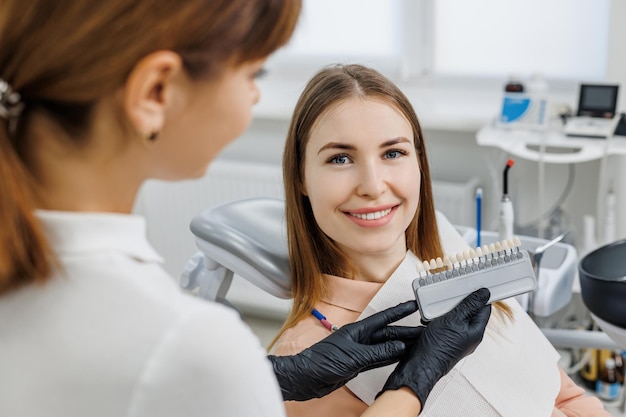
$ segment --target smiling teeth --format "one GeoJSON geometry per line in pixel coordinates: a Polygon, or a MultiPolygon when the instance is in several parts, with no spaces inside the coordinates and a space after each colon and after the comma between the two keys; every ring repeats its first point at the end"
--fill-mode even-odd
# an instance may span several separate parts
{"type": "Polygon", "coordinates": [[[368,213],[366,214],[350,213],[350,215],[360,219],[367,220],[373,220],[378,219],[387,215],[391,212],[391,209],[386,209],[386,210],[368,213]]]}

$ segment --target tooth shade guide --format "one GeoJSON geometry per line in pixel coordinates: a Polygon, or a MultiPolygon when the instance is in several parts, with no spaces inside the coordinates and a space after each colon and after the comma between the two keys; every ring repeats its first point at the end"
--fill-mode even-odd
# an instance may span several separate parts
{"type": "Polygon", "coordinates": [[[428,320],[439,316],[455,306],[465,296],[477,288],[486,287],[492,292],[491,303],[536,289],[536,280],[528,252],[520,249],[520,242],[518,238],[505,240],[455,254],[449,254],[441,259],[444,269],[439,263],[436,268],[431,268],[425,279],[420,278],[413,280],[413,288],[423,317],[428,320]]]}
{"type": "Polygon", "coordinates": [[[423,266],[425,271],[428,272],[430,269],[430,263],[427,261],[423,261],[423,266]]]}
{"type": "MultiPolygon", "coordinates": [[[[416,269],[419,275],[426,277],[444,272],[452,273],[458,275],[459,271],[464,272],[476,271],[489,265],[494,265],[505,262],[515,258],[514,251],[518,253],[521,242],[517,236],[512,239],[504,240],[461,252],[451,255],[445,255],[443,258],[439,257],[434,259],[426,260],[416,265],[416,269]]],[[[521,253],[516,257],[521,259],[521,253]]]]}
{"type": "Polygon", "coordinates": [[[430,270],[435,270],[437,268],[437,264],[435,259],[431,259],[429,265],[430,266],[430,270]]]}

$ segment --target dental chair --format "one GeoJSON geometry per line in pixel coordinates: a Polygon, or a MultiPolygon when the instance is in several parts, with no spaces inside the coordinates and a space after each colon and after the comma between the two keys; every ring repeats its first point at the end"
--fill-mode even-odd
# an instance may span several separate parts
{"type": "MultiPolygon", "coordinates": [[[[252,198],[227,202],[207,209],[192,220],[190,227],[200,251],[189,260],[181,276],[180,285],[186,290],[198,293],[198,297],[235,307],[225,298],[235,274],[248,281],[265,292],[280,299],[290,299],[290,286],[287,241],[284,214],[284,200],[269,198],[252,198]]],[[[535,296],[535,312],[541,316],[550,314],[568,302],[571,296],[572,275],[555,272],[564,269],[566,273],[572,267],[576,267],[575,249],[569,245],[557,242],[542,262],[541,283],[535,296]]],[[[560,329],[542,329],[547,337],[555,346],[617,348],[616,343],[603,333],[595,332],[584,332],[560,329]]],[[[547,242],[535,238],[521,237],[523,249],[534,250],[547,242]]],[[[475,229],[454,226],[471,246],[477,237],[475,229]]],[[[497,239],[497,235],[483,232],[484,244],[497,239]]]]}
{"type": "MultiPolygon", "coordinates": [[[[201,298],[222,303],[234,307],[225,297],[230,287],[235,273],[245,279],[257,287],[274,296],[283,299],[290,299],[290,286],[287,241],[284,214],[284,200],[269,198],[252,198],[231,201],[209,208],[193,219],[190,226],[199,250],[188,262],[181,276],[180,286],[187,291],[196,291],[201,298]]],[[[458,226],[457,229],[467,242],[475,240],[477,232],[471,228],[458,226]]]]}
{"type": "MultiPolygon", "coordinates": [[[[276,297],[286,299],[290,297],[289,267],[284,216],[284,200],[265,198],[252,198],[232,201],[209,208],[193,219],[190,227],[200,251],[189,261],[182,275],[181,286],[188,290],[198,289],[199,295],[203,298],[228,304],[225,297],[235,274],[247,280],[257,287],[276,297]]],[[[558,268],[565,265],[565,271],[559,271],[559,276],[546,279],[541,283],[544,290],[540,302],[536,306],[537,313],[542,316],[548,315],[559,309],[569,301],[571,294],[566,287],[571,287],[574,274],[568,270],[575,268],[575,250],[569,245],[558,246],[547,254],[556,256],[553,263],[558,268]],[[565,276],[566,280],[560,279],[561,275],[565,276]]],[[[461,226],[454,226],[468,244],[475,245],[477,234],[475,229],[461,226]]],[[[543,242],[539,239],[523,238],[524,249],[533,250],[543,242]]],[[[482,232],[484,244],[497,241],[498,235],[492,232],[482,232]]],[[[545,262],[543,275],[550,273],[550,262],[545,262]]]]}
{"type": "Polygon", "coordinates": [[[223,303],[232,307],[225,297],[231,285],[235,273],[266,292],[276,297],[286,299],[290,297],[289,265],[284,216],[284,201],[270,198],[252,198],[224,203],[207,209],[192,220],[190,227],[200,251],[189,260],[182,274],[180,283],[181,287],[189,291],[198,291],[198,295],[202,298],[223,303]]]}

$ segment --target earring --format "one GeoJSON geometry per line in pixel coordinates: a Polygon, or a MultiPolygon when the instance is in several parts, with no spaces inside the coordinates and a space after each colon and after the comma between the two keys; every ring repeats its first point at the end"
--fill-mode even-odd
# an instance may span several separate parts
{"type": "Polygon", "coordinates": [[[147,137],[147,139],[149,142],[153,142],[158,138],[159,132],[155,130],[156,131],[152,131],[147,137]]]}

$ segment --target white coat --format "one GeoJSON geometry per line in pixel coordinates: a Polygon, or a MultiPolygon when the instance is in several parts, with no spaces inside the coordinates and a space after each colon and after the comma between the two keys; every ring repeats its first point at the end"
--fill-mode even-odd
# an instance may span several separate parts
{"type": "Polygon", "coordinates": [[[238,416],[284,416],[282,398],[270,364],[258,340],[234,312],[222,306],[197,299],[182,293],[174,280],[160,267],[161,260],[146,240],[144,218],[128,215],[38,211],[38,215],[60,261],[60,270],[44,285],[31,285],[0,297],[0,417],[92,417],[238,416]]]}

